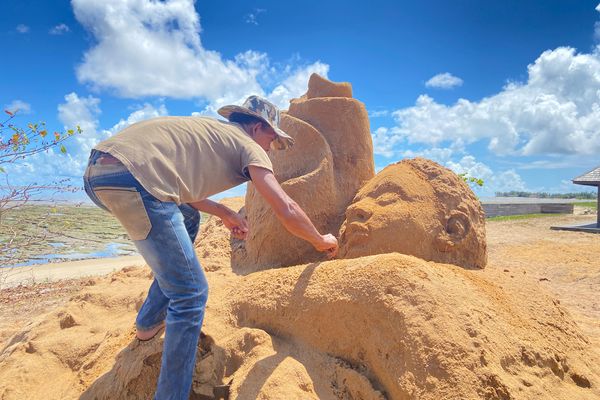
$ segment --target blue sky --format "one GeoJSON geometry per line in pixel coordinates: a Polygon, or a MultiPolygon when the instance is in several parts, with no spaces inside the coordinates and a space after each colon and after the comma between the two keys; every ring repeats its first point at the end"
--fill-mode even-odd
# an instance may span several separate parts
{"type": "MultiPolygon", "coordinates": [[[[85,132],[68,143],[68,155],[44,154],[6,168],[13,184],[45,183],[60,176],[70,177],[78,185],[90,147],[132,123],[159,115],[213,114],[221,105],[241,102],[248,94],[259,93],[286,109],[289,99],[304,94],[309,74],[316,71],[332,80],[352,82],[354,97],[364,102],[370,116],[377,169],[407,157],[424,156],[449,167],[485,179],[485,186],[476,192],[487,197],[496,191],[517,190],[558,192],[590,190],[570,183],[570,179],[600,165],[600,16],[597,0],[464,1],[397,2],[304,1],[300,3],[259,1],[197,2],[190,1],[108,0],[2,1],[0,37],[4,44],[0,86],[0,106],[8,110],[20,109],[17,124],[44,120],[52,130],[80,125],[85,132]]],[[[242,188],[228,194],[241,194],[242,188]]]]}

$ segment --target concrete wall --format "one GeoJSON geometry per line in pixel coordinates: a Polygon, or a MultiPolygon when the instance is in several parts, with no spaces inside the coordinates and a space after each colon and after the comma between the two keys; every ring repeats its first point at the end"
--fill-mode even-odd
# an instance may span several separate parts
{"type": "Polygon", "coordinates": [[[574,206],[570,203],[544,203],[514,204],[487,204],[482,204],[486,217],[504,216],[513,215],[549,213],[559,213],[572,214],[574,206]]]}

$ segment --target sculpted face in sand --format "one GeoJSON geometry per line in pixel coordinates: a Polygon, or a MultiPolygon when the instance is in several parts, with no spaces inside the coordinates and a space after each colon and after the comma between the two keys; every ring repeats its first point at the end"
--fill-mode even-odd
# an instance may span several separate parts
{"type": "Polygon", "coordinates": [[[417,256],[426,260],[456,264],[468,268],[484,268],[486,261],[486,250],[483,212],[479,203],[466,184],[452,172],[428,160],[414,159],[401,162],[387,167],[363,186],[346,212],[346,219],[341,229],[341,240],[340,257],[345,258],[353,258],[368,255],[395,252],[417,256]]]}

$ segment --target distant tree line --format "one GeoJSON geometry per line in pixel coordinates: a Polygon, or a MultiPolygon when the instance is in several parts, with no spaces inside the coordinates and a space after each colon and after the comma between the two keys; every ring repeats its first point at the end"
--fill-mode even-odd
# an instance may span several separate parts
{"type": "Polygon", "coordinates": [[[596,199],[598,195],[594,192],[587,192],[565,193],[556,193],[536,192],[514,191],[507,192],[495,192],[495,197],[520,197],[543,198],[572,199],[596,199]]]}

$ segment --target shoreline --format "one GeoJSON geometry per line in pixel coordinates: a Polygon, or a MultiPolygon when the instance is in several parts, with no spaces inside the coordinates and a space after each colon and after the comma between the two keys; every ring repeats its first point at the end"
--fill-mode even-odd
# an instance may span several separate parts
{"type": "Polygon", "coordinates": [[[22,284],[31,284],[43,282],[50,282],[65,279],[72,279],[92,276],[105,275],[129,266],[142,266],[146,264],[142,256],[134,255],[132,256],[123,256],[108,258],[101,258],[77,260],[17,267],[8,267],[0,270],[0,290],[5,288],[18,286],[22,284]]]}

